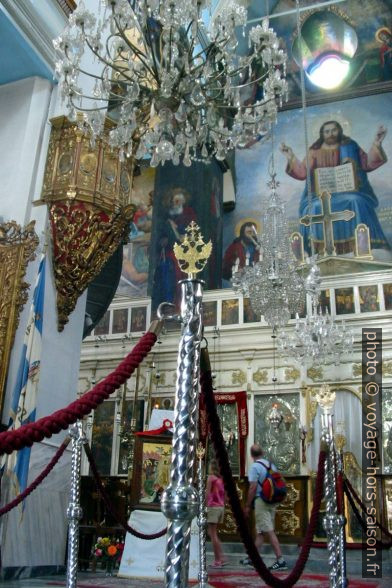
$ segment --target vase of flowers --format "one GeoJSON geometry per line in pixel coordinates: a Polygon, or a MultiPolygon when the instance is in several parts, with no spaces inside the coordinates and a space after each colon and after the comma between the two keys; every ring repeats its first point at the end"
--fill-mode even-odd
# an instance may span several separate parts
{"type": "Polygon", "coordinates": [[[107,575],[112,575],[115,562],[116,562],[119,554],[118,551],[117,541],[108,537],[99,537],[94,547],[93,551],[94,559],[101,562],[102,569],[105,569],[107,575]]]}

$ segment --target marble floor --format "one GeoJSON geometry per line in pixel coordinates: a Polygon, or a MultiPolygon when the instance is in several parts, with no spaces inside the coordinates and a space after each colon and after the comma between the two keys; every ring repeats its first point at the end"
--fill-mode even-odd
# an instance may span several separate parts
{"type": "MultiPolygon", "coordinates": [[[[164,583],[160,580],[120,578],[116,576],[107,577],[104,571],[99,570],[78,572],[77,588],[164,588],[164,583]]],[[[383,577],[376,582],[363,580],[361,576],[361,552],[357,550],[347,550],[346,554],[347,562],[347,573],[349,580],[358,581],[361,588],[365,586],[372,588],[392,588],[392,549],[383,551],[383,577]]],[[[234,576],[241,577],[241,573],[248,574],[253,571],[253,567],[241,565],[240,561],[245,555],[242,545],[233,543],[224,543],[225,558],[229,564],[221,570],[208,567],[211,582],[219,581],[220,576],[232,572],[234,576]]],[[[309,579],[314,575],[321,574],[326,578],[330,569],[327,550],[312,548],[304,571],[304,575],[297,584],[297,588],[307,588],[316,584],[309,579]]],[[[1,586],[5,588],[29,588],[66,587],[66,579],[64,575],[52,575],[43,577],[15,580],[0,581],[1,586]]],[[[299,547],[295,545],[282,545],[283,551],[288,567],[289,572],[283,572],[280,577],[285,577],[295,565],[299,554],[299,547]]],[[[263,549],[263,560],[267,566],[272,564],[275,558],[269,545],[265,545],[263,549]]],[[[207,563],[212,564],[213,558],[209,542],[207,548],[207,563]]],[[[252,583],[246,585],[266,586],[263,582],[255,576],[252,583]]],[[[244,583],[237,584],[230,584],[231,587],[244,588],[244,583]]],[[[196,586],[192,581],[189,586],[196,586]]]]}
{"type": "MultiPolygon", "coordinates": [[[[164,588],[163,582],[158,580],[119,578],[115,576],[107,577],[104,572],[79,572],[77,586],[81,588],[164,588]]],[[[0,583],[6,588],[33,588],[66,587],[66,577],[57,575],[38,578],[5,581],[0,583]]],[[[392,585],[392,576],[389,574],[377,582],[363,580],[360,575],[354,574],[349,576],[349,580],[356,580],[361,581],[360,587],[368,586],[370,588],[390,588],[392,585]]],[[[244,573],[244,567],[236,562],[224,567],[225,574],[231,570],[244,573]]],[[[310,586],[315,586],[314,581],[307,580],[306,575],[305,578],[301,578],[297,585],[303,588],[310,586]]],[[[219,580],[219,570],[213,570],[210,575],[210,581],[219,580]]],[[[266,586],[261,580],[257,580],[257,586],[266,586]]],[[[283,577],[289,572],[284,572],[279,576],[283,577]]],[[[253,568],[246,567],[247,573],[253,568]]],[[[195,586],[195,582],[191,582],[189,586],[195,586]]],[[[238,588],[243,588],[243,584],[238,584],[238,588]]]]}

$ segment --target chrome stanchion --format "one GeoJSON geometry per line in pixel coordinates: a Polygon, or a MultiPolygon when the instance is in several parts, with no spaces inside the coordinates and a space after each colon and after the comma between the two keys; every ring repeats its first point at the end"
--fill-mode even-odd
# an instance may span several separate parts
{"type": "Polygon", "coordinates": [[[198,227],[193,221],[187,229],[183,243],[174,245],[174,251],[181,269],[188,274],[188,279],[181,281],[181,311],[182,331],[178,354],[176,390],[170,483],[162,495],[161,508],[168,521],[165,573],[165,586],[171,588],[184,588],[188,587],[190,533],[192,520],[198,513],[198,494],[193,484],[194,467],[196,444],[197,412],[200,348],[202,333],[202,281],[195,278],[196,274],[203,269],[211,251],[211,243],[204,244],[198,227]]]}
{"type": "Polygon", "coordinates": [[[345,588],[347,585],[344,544],[344,531],[345,519],[343,515],[338,514],[336,484],[336,465],[333,432],[332,411],[336,394],[330,389],[329,385],[324,384],[315,396],[322,409],[321,419],[322,433],[322,438],[327,450],[327,455],[324,478],[324,485],[326,504],[326,514],[323,520],[323,525],[327,535],[328,545],[330,570],[329,575],[331,588],[345,588]]]}
{"type": "Polygon", "coordinates": [[[81,421],[79,421],[69,429],[69,434],[72,440],[71,477],[71,483],[69,504],[67,510],[67,518],[69,522],[68,531],[68,546],[67,569],[66,588],[77,588],[77,583],[78,561],[79,539],[79,521],[83,514],[80,505],[81,458],[82,452],[82,445],[86,442],[86,438],[84,434],[81,421]]]}
{"type": "Polygon", "coordinates": [[[208,578],[206,558],[206,529],[207,525],[206,506],[206,478],[204,465],[203,463],[205,455],[205,450],[200,442],[196,451],[198,462],[198,482],[199,504],[198,522],[199,532],[199,549],[200,567],[198,576],[199,582],[196,588],[211,588],[210,584],[208,584],[208,578]]]}

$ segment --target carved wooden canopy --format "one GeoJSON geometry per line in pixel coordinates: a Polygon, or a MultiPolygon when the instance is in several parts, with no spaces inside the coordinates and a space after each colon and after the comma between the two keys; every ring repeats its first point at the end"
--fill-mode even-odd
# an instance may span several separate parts
{"type": "Polygon", "coordinates": [[[20,313],[28,297],[29,284],[23,281],[25,275],[28,262],[34,259],[39,240],[34,230],[35,221],[30,222],[23,230],[14,220],[6,223],[0,223],[0,412],[2,411],[8,365],[16,330],[18,326],[20,313]]]}

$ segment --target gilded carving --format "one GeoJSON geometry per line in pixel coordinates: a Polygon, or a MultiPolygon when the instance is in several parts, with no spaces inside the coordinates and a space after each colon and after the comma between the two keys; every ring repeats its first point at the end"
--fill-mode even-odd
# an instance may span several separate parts
{"type": "Polygon", "coordinates": [[[103,141],[97,141],[92,145],[89,137],[85,135],[76,123],[71,123],[63,116],[51,120],[52,128],[45,170],[41,200],[34,204],[48,204],[52,234],[53,266],[57,296],[58,324],[59,331],[63,330],[69,315],[75,308],[77,300],[89,284],[99,273],[106,262],[123,241],[127,239],[128,227],[135,208],[130,202],[133,164],[132,160],[120,161],[117,151],[110,149],[103,141]]]}
{"type": "Polygon", "coordinates": [[[313,381],[319,381],[323,379],[323,372],[322,367],[314,368],[316,367],[309,367],[307,371],[307,377],[313,381]]]}
{"type": "Polygon", "coordinates": [[[360,363],[356,364],[353,364],[353,376],[356,377],[360,377],[362,374],[362,364],[360,363]]]}
{"type": "Polygon", "coordinates": [[[246,374],[243,370],[237,369],[232,372],[232,384],[237,384],[241,386],[245,384],[247,380],[246,375],[246,374]]]}
{"type": "MultiPolygon", "coordinates": [[[[233,535],[237,533],[237,525],[230,507],[229,504],[226,504],[225,507],[224,521],[220,528],[220,531],[222,534],[233,535]]],[[[244,494],[242,487],[236,482],[236,488],[238,496],[241,502],[244,494]]]]}
{"type": "Polygon", "coordinates": [[[285,369],[285,381],[288,382],[295,382],[300,376],[300,372],[297,368],[291,367],[285,369]]]}
{"type": "Polygon", "coordinates": [[[294,507],[295,503],[299,500],[300,492],[299,490],[295,488],[294,484],[292,482],[288,482],[286,481],[287,490],[287,494],[285,499],[283,503],[279,506],[279,510],[283,510],[294,509],[294,507]]]}
{"type": "Polygon", "coordinates": [[[268,371],[259,367],[257,371],[253,374],[252,379],[259,385],[265,384],[266,383],[268,378],[268,371]]]}
{"type": "Polygon", "coordinates": [[[193,220],[185,229],[185,236],[181,243],[175,243],[173,247],[174,254],[182,271],[187,274],[191,278],[203,270],[212,252],[212,241],[205,243],[199,227],[193,220]]]}
{"type": "Polygon", "coordinates": [[[390,360],[388,361],[384,361],[382,365],[382,375],[386,377],[387,376],[392,376],[392,361],[390,360]]]}
{"type": "Polygon", "coordinates": [[[292,511],[284,511],[283,510],[276,512],[280,520],[280,528],[285,534],[290,535],[294,535],[296,530],[300,528],[300,521],[298,516],[292,511]]]}
{"type": "Polygon", "coordinates": [[[29,284],[23,281],[25,275],[28,262],[34,259],[39,241],[34,229],[35,221],[30,222],[23,230],[14,220],[9,222],[0,224],[0,410],[2,407],[8,364],[16,330],[18,326],[20,313],[28,297],[29,284]]]}
{"type": "Polygon", "coordinates": [[[52,232],[53,248],[53,266],[57,296],[58,330],[62,331],[70,313],[74,310],[78,299],[88,285],[101,270],[104,264],[126,238],[130,214],[117,214],[108,215],[85,203],[56,202],[50,209],[49,214],[52,232]]]}

